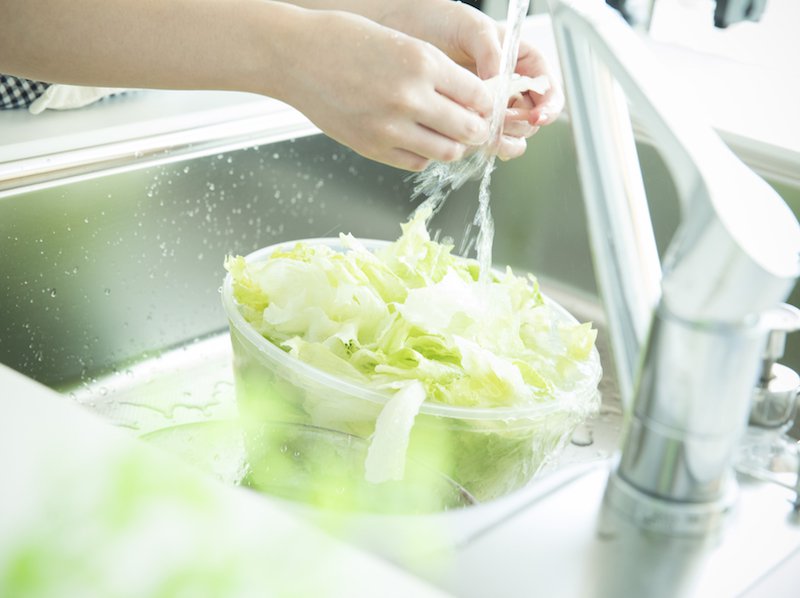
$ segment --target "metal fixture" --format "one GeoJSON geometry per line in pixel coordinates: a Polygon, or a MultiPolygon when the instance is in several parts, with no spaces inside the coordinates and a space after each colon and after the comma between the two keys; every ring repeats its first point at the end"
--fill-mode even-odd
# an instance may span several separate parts
{"type": "Polygon", "coordinates": [[[800,377],[795,371],[777,362],[784,354],[787,333],[800,330],[800,310],[793,306],[783,305],[774,311],[771,326],[763,356],[758,385],[756,387],[749,418],[750,425],[762,429],[784,431],[793,422],[796,406],[796,401],[800,387],[800,377]]]}
{"type": "Polygon", "coordinates": [[[552,13],[578,155],[598,281],[608,313],[621,388],[632,412],[617,466],[609,479],[604,509],[656,533],[700,537],[717,528],[730,507],[733,494],[732,458],[745,426],[768,332],[768,314],[786,298],[800,273],[800,226],[780,196],[736,158],[709,126],[699,121],[661,81],[647,47],[615,13],[600,3],[554,0],[552,13]],[[681,202],[682,222],[665,255],[662,274],[653,252],[654,244],[626,99],[640,124],[649,132],[673,175],[681,202]]]}
{"type": "MultiPolygon", "coordinates": [[[[759,21],[765,9],[767,0],[715,0],[714,25],[718,28],[726,28],[732,24],[744,21],[759,21]]],[[[606,0],[607,4],[619,11],[625,20],[634,28],[646,31],[650,28],[654,10],[655,0],[606,0]]]]}
{"type": "Polygon", "coordinates": [[[798,394],[800,394],[800,377],[794,370],[776,362],[783,356],[787,332],[800,330],[800,310],[792,306],[785,305],[773,311],[768,324],[771,328],[763,356],[759,381],[754,392],[747,430],[737,452],[735,466],[739,472],[757,479],[784,487],[792,493],[792,503],[795,511],[800,511],[800,446],[797,441],[786,434],[795,421],[798,394]]]}
{"type": "Polygon", "coordinates": [[[655,0],[606,0],[607,4],[619,11],[625,20],[634,28],[648,31],[650,27],[654,10],[655,0]]]}
{"type": "Polygon", "coordinates": [[[759,21],[766,7],[767,0],[717,0],[715,8],[714,19],[715,26],[719,28],[727,28],[729,25],[747,20],[752,21],[759,21]]]}

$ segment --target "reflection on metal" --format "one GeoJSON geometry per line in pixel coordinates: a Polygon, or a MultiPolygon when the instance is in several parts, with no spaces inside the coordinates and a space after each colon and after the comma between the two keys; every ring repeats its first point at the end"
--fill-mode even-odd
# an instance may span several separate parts
{"type": "Polygon", "coordinates": [[[268,114],[173,132],[155,134],[143,137],[0,164],[0,199],[16,194],[61,185],[69,181],[73,182],[143,168],[157,166],[263,144],[268,144],[318,133],[318,129],[300,113],[287,107],[268,114]]]}
{"type": "Polygon", "coordinates": [[[553,16],[576,143],[598,278],[608,311],[620,382],[634,381],[634,398],[621,455],[607,486],[601,523],[602,534],[615,538],[614,554],[639,550],[642,538],[662,538],[662,558],[673,559],[666,549],[679,537],[692,545],[679,554],[697,553],[698,557],[674,562],[688,575],[704,551],[705,539],[719,530],[732,505],[732,460],[746,421],[768,331],[771,310],[787,297],[800,273],[800,227],[781,197],[734,156],[716,135],[663,86],[645,45],[610,9],[601,5],[553,0],[553,16]],[[631,215],[648,206],[639,185],[639,165],[628,149],[633,147],[633,135],[621,89],[639,123],[647,128],[675,178],[683,220],[665,255],[660,289],[652,290],[658,267],[633,255],[641,246],[652,247],[652,225],[631,215]],[[651,327],[647,336],[632,332],[657,300],[651,327]],[[631,243],[630,239],[650,239],[642,243],[631,243]]]}
{"type": "Polygon", "coordinates": [[[714,16],[714,23],[717,28],[727,28],[729,25],[744,21],[759,21],[766,7],[767,0],[716,0],[714,16]]]}
{"type": "MultiPolygon", "coordinates": [[[[714,0],[714,25],[718,28],[726,28],[733,24],[744,21],[759,21],[765,9],[767,0],[714,0]]],[[[608,5],[618,10],[625,20],[635,29],[643,31],[649,31],[653,16],[655,5],[655,0],[606,0],[608,5]]]]}
{"type": "MultiPolygon", "coordinates": [[[[656,84],[644,44],[607,9],[557,2],[553,16],[562,57],[595,254],[612,328],[642,319],[642,304],[626,299],[637,294],[627,289],[642,286],[642,270],[648,275],[652,272],[629,258],[636,247],[611,237],[616,231],[602,228],[617,222],[629,238],[652,236],[652,228],[632,219],[618,193],[626,187],[612,184],[624,177],[637,178],[638,164],[606,149],[620,144],[632,146],[630,122],[623,122],[621,103],[608,80],[615,77],[642,121],[647,123],[676,180],[684,219],[665,256],[661,295],[639,373],[633,423],[618,474],[643,492],[675,501],[710,501],[722,495],[731,454],[746,415],[766,333],[758,316],[786,298],[799,272],[800,227],[785,203],[766,183],[746,168],[712,132],[656,84]],[[628,292],[620,294],[609,286],[617,281],[628,292]]],[[[640,210],[643,203],[637,193],[633,210],[640,210]]],[[[632,341],[621,344],[622,354],[629,352],[632,341]]]]}
{"type": "Polygon", "coordinates": [[[644,31],[649,31],[654,11],[655,0],[606,0],[607,4],[619,11],[625,20],[634,28],[644,31]]]}

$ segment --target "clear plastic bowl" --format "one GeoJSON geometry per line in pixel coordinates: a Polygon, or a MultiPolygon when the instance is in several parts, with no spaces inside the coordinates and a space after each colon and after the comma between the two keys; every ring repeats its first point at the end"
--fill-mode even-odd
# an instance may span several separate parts
{"type": "MultiPolygon", "coordinates": [[[[415,420],[408,448],[409,458],[451,479],[481,502],[505,495],[529,482],[540,469],[558,455],[578,424],[597,411],[601,402],[597,388],[602,373],[598,352],[593,348],[585,376],[570,392],[560,392],[558,400],[519,407],[473,408],[425,402],[415,420]]],[[[322,427],[367,440],[374,431],[375,421],[390,396],[347,381],[302,362],[267,340],[243,318],[233,297],[232,278],[228,274],[222,288],[223,302],[229,320],[233,353],[237,402],[245,434],[245,443],[252,466],[271,468],[270,458],[285,476],[300,475],[310,480],[305,472],[310,465],[298,458],[296,463],[287,467],[285,456],[301,440],[282,438],[277,442],[269,435],[276,422],[322,427]]],[[[245,257],[248,263],[264,261],[275,251],[288,249],[301,241],[292,241],[261,249],[245,257]]],[[[304,243],[326,245],[338,251],[344,251],[338,238],[303,239],[304,243]]],[[[546,298],[558,317],[569,323],[578,323],[565,309],[546,298]]],[[[386,245],[387,241],[361,241],[370,250],[386,245]]],[[[363,472],[363,463],[353,464],[353,476],[363,472]]],[[[305,449],[297,454],[313,452],[305,449]]]]}
{"type": "Polygon", "coordinates": [[[325,509],[366,511],[384,514],[420,514],[453,509],[476,504],[475,499],[464,489],[448,478],[412,460],[408,461],[404,481],[376,485],[365,481],[363,464],[367,453],[368,441],[348,434],[307,425],[278,422],[257,424],[258,433],[251,439],[249,451],[245,451],[242,428],[237,420],[210,420],[172,426],[152,431],[140,436],[145,441],[169,452],[226,484],[243,486],[281,498],[325,509]]]}

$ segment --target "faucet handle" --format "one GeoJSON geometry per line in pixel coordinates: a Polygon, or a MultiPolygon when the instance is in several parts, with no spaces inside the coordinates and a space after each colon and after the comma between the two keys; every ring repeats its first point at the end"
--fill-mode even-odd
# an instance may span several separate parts
{"type": "Polygon", "coordinates": [[[768,382],[771,377],[771,368],[784,354],[787,334],[800,330],[800,309],[792,305],[783,303],[765,312],[761,318],[761,325],[770,331],[768,336],[766,345],[763,355],[763,362],[761,379],[762,383],[768,382]]]}
{"type": "Polygon", "coordinates": [[[761,316],[761,323],[763,327],[775,331],[781,331],[785,333],[792,332],[800,330],[800,309],[790,304],[782,303],[775,307],[764,312],[761,316]]]}
{"type": "Polygon", "coordinates": [[[784,354],[787,333],[800,330],[800,309],[788,304],[782,304],[763,313],[760,323],[769,333],[763,355],[761,375],[753,394],[747,430],[743,437],[733,464],[738,471],[759,480],[784,487],[793,493],[792,505],[796,513],[800,513],[800,443],[786,434],[794,423],[800,392],[800,376],[793,370],[777,362],[784,354]],[[795,481],[791,483],[785,479],[796,473],[795,481]]]}
{"type": "Polygon", "coordinates": [[[794,418],[795,405],[800,388],[800,377],[796,372],[776,362],[784,355],[787,334],[800,329],[800,309],[785,303],[763,313],[761,324],[770,331],[763,354],[760,378],[754,394],[750,415],[750,424],[763,429],[778,429],[790,425],[794,418]]]}

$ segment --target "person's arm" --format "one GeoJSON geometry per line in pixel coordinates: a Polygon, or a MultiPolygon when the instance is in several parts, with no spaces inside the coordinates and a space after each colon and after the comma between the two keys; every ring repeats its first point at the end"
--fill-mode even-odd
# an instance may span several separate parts
{"type": "MultiPolygon", "coordinates": [[[[277,68],[276,55],[268,46],[281,44],[279,28],[297,9],[280,3],[269,6],[249,0],[4,0],[0,5],[0,72],[51,82],[101,86],[182,89],[204,88],[241,90],[246,82],[253,91],[265,71],[277,68]]],[[[258,91],[272,93],[278,89],[263,81],[267,87],[258,91]]]]}
{"type": "Polygon", "coordinates": [[[278,98],[298,108],[327,134],[372,159],[410,170],[421,170],[430,159],[447,161],[461,158],[467,146],[483,142],[488,132],[484,116],[491,108],[491,99],[477,77],[456,64],[434,46],[349,12],[308,10],[287,4],[262,0],[6,0],[0,3],[0,72],[51,82],[117,87],[238,90],[254,92],[278,98]]]}
{"type": "Polygon", "coordinates": [[[452,59],[463,66],[473,69],[483,79],[498,75],[500,56],[500,40],[497,24],[490,18],[471,6],[451,0],[282,0],[295,5],[318,10],[342,10],[358,14],[384,25],[433,44],[442,50],[452,59]]]}

